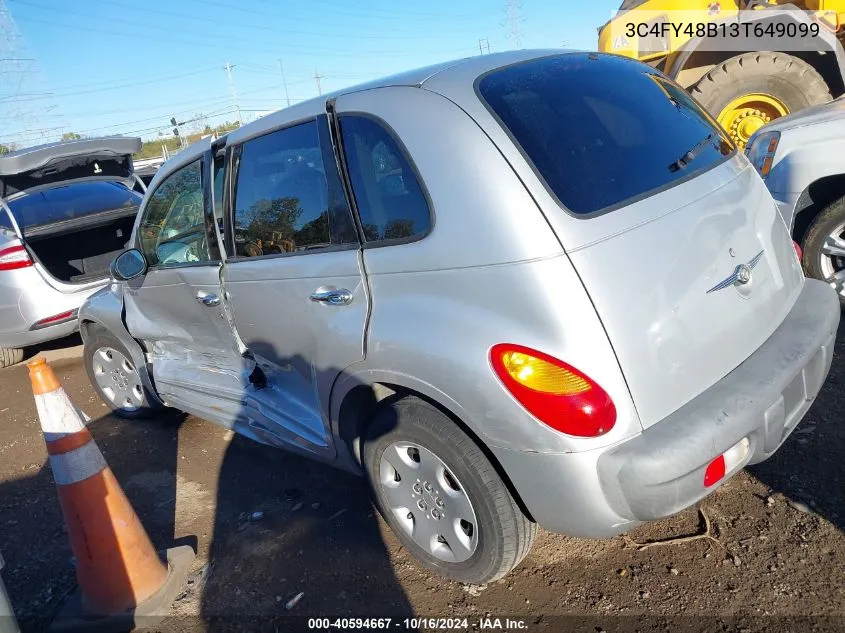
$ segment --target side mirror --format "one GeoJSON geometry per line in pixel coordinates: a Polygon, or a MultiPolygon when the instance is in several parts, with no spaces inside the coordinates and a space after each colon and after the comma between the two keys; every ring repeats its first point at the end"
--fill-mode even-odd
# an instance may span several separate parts
{"type": "Polygon", "coordinates": [[[138,277],[145,273],[147,269],[147,263],[143,254],[137,249],[132,249],[122,252],[118,257],[114,259],[110,267],[110,271],[113,279],[120,281],[127,281],[138,277]]]}

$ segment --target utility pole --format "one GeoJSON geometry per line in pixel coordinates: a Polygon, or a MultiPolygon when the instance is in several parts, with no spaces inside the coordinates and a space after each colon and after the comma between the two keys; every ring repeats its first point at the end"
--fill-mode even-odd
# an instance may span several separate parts
{"type": "Polygon", "coordinates": [[[290,101],[286,79],[282,61],[281,59],[277,59],[282,76],[285,93],[286,99],[286,103],[287,107],[290,107],[290,101]]]}
{"type": "Polygon", "coordinates": [[[521,6],[521,0],[508,0],[506,10],[507,20],[507,24],[509,35],[517,49],[521,48],[521,42],[522,34],[520,24],[523,19],[520,14],[521,6]]]}
{"type": "Polygon", "coordinates": [[[323,77],[316,69],[314,77],[316,82],[318,93],[318,95],[322,95],[321,86],[321,80],[323,77]]]}
{"type": "Polygon", "coordinates": [[[490,47],[488,38],[478,39],[479,46],[479,50],[480,54],[484,54],[486,48],[486,53],[490,54],[490,47]]]}
{"type": "Polygon", "coordinates": [[[237,116],[238,125],[240,126],[243,124],[239,105],[237,96],[232,77],[231,69],[235,66],[227,62],[224,68],[227,74],[228,82],[234,105],[236,110],[237,116]]]}

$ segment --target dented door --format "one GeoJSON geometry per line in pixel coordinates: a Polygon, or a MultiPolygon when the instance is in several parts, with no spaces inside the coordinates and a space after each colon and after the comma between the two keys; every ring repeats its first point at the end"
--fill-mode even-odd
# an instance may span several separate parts
{"type": "Polygon", "coordinates": [[[248,357],[256,363],[254,386],[244,403],[248,420],[240,431],[269,443],[284,443],[327,458],[335,455],[328,412],[330,391],[339,373],[364,357],[364,336],[369,307],[369,298],[360,259],[360,245],[336,167],[327,120],[324,114],[240,143],[232,140],[231,202],[228,206],[227,257],[223,272],[224,289],[235,329],[248,357]]]}
{"type": "Polygon", "coordinates": [[[146,199],[134,240],[147,259],[149,268],[143,277],[127,283],[124,293],[126,327],[134,337],[144,342],[152,365],[156,390],[166,404],[230,427],[235,424],[245,390],[244,369],[247,363],[242,357],[236,337],[226,317],[220,280],[221,265],[220,252],[212,221],[211,154],[207,153],[186,164],[161,181],[146,199]]]}

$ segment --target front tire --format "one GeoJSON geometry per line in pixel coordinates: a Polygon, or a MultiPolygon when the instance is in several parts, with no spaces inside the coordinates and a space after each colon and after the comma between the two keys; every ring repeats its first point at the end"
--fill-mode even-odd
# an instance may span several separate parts
{"type": "Polygon", "coordinates": [[[824,281],[832,285],[838,293],[841,306],[845,308],[845,196],[827,205],[812,222],[805,235],[802,246],[803,254],[802,263],[807,276],[824,281]]]}
{"type": "Polygon", "coordinates": [[[537,532],[537,526],[525,516],[491,463],[472,439],[436,407],[417,397],[407,396],[382,403],[368,431],[363,450],[364,464],[379,511],[403,545],[426,568],[447,578],[466,583],[484,584],[502,577],[519,564],[529,551],[537,532]]]}
{"type": "Polygon", "coordinates": [[[149,394],[144,385],[128,351],[116,337],[104,330],[98,329],[86,340],[83,355],[85,367],[92,385],[99,396],[118,416],[129,419],[147,418],[159,413],[162,409],[149,394]]]}
{"type": "Polygon", "coordinates": [[[15,348],[4,348],[0,347],[0,369],[20,363],[23,359],[24,351],[23,349],[15,348]]]}

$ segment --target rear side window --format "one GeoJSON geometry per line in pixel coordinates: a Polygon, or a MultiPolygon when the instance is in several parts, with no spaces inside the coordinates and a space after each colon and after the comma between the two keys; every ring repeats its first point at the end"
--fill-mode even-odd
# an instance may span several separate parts
{"type": "Polygon", "coordinates": [[[236,256],[249,257],[305,251],[339,245],[357,243],[352,217],[345,200],[334,160],[324,162],[324,145],[330,142],[327,125],[324,120],[320,119],[270,133],[244,143],[237,158],[237,180],[234,198],[234,223],[233,228],[236,256]]]}
{"type": "Polygon", "coordinates": [[[639,62],[616,56],[584,53],[563,55],[533,60],[494,71],[478,81],[478,93],[524,154],[548,188],[565,208],[577,215],[597,214],[617,208],[680,182],[691,175],[713,167],[735,151],[735,147],[709,115],[678,86],[653,69],[639,62]]]}
{"type": "MultiPolygon", "coordinates": [[[[124,209],[130,214],[137,209],[142,199],[140,194],[119,183],[103,181],[90,181],[64,184],[24,196],[9,202],[9,206],[22,230],[69,220],[74,220],[99,213],[124,209]]],[[[0,226],[4,221],[5,215],[0,215],[0,226]]]]}
{"type": "Polygon", "coordinates": [[[366,242],[418,238],[424,236],[431,228],[431,216],[426,197],[405,153],[391,134],[377,120],[357,115],[346,115],[339,118],[340,128],[347,167],[366,242]]]}

